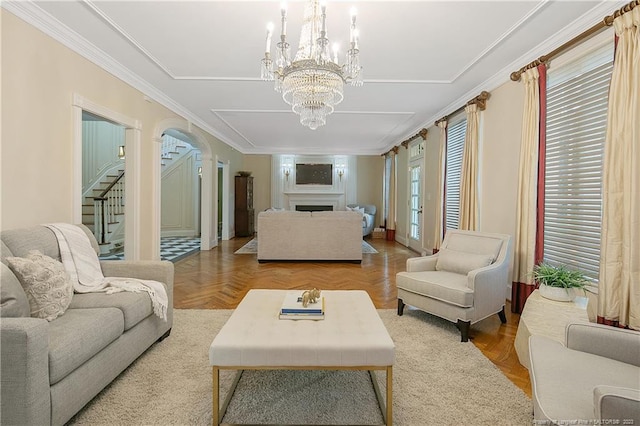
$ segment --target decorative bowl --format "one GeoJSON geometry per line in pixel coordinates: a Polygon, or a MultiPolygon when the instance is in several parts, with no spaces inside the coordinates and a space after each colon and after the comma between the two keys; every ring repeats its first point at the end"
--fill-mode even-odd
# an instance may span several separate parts
{"type": "Polygon", "coordinates": [[[253,173],[250,171],[239,171],[237,172],[239,176],[246,177],[250,176],[253,173]]]}

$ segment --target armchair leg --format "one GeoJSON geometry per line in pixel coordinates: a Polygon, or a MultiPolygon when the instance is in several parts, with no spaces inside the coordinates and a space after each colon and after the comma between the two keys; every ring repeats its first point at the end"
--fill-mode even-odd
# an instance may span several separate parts
{"type": "Polygon", "coordinates": [[[506,324],[507,322],[506,316],[505,313],[505,307],[503,306],[501,311],[499,312],[498,313],[500,320],[502,324],[506,324]]]}
{"type": "Polygon", "coordinates": [[[468,342],[469,339],[470,321],[463,321],[459,319],[458,318],[456,325],[456,326],[459,330],[461,334],[461,342],[468,342]]]}
{"type": "Polygon", "coordinates": [[[402,317],[404,308],[405,305],[402,299],[398,298],[397,315],[402,317]]]}

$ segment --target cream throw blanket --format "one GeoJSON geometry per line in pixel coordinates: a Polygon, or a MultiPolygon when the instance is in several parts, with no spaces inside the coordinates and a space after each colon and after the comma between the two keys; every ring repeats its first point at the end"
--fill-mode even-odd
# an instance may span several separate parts
{"type": "Polygon", "coordinates": [[[58,241],[62,262],[73,283],[74,291],[78,293],[103,292],[109,294],[124,291],[138,292],[142,291],[147,292],[152,302],[154,314],[163,319],[167,319],[168,298],[164,285],[158,281],[116,277],[104,277],[98,257],[87,235],[79,226],[63,223],[44,225],[55,233],[58,241]]]}

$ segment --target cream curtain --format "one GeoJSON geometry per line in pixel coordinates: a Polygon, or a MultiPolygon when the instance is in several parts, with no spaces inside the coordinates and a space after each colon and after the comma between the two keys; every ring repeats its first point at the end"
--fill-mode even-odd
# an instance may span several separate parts
{"type": "Polygon", "coordinates": [[[521,138],[521,147],[520,152],[517,203],[517,215],[516,226],[513,275],[515,283],[533,284],[530,274],[534,266],[536,241],[536,213],[538,173],[540,97],[538,80],[539,74],[537,67],[526,71],[522,76],[525,88],[525,100],[521,138]]]}
{"type": "Polygon", "coordinates": [[[396,230],[396,211],[397,207],[396,203],[397,199],[396,190],[396,164],[395,152],[392,150],[389,154],[391,159],[389,193],[389,208],[387,228],[389,230],[396,230]]]}
{"type": "Polygon", "coordinates": [[[443,208],[444,186],[444,177],[445,155],[447,136],[447,120],[442,120],[437,123],[440,130],[438,168],[437,174],[439,181],[436,196],[435,230],[434,235],[434,252],[440,249],[443,237],[443,208]]]}
{"type": "Polygon", "coordinates": [[[603,211],[598,306],[598,316],[604,319],[605,323],[610,322],[640,330],[640,167],[640,82],[640,6],[614,20],[614,26],[618,40],[610,88],[603,171],[603,211]]]}
{"type": "Polygon", "coordinates": [[[465,137],[461,175],[460,204],[460,210],[459,229],[464,230],[477,230],[479,225],[478,220],[478,197],[477,193],[478,177],[478,166],[479,120],[479,112],[476,103],[466,106],[465,111],[467,115],[467,128],[465,137]]]}

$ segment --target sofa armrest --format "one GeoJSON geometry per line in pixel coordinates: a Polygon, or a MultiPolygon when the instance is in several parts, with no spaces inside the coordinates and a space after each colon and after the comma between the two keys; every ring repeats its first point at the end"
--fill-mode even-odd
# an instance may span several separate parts
{"type": "Polygon", "coordinates": [[[591,323],[569,323],[566,327],[566,347],[583,352],[600,356],[637,366],[640,366],[640,357],[637,356],[640,352],[640,332],[631,330],[591,323]]]}
{"type": "Polygon", "coordinates": [[[165,284],[169,290],[173,288],[174,270],[174,264],[168,261],[123,261],[115,260],[113,261],[102,261],[100,262],[103,273],[106,277],[121,277],[142,279],[159,281],[165,284]]]}
{"type": "Polygon", "coordinates": [[[435,269],[438,257],[438,254],[422,257],[409,258],[406,262],[406,272],[434,271],[435,269]]]}
{"type": "Polygon", "coordinates": [[[622,421],[618,424],[636,424],[640,423],[640,390],[613,386],[599,385],[594,388],[594,401],[595,415],[596,419],[605,421],[614,419],[622,421]],[[625,423],[621,423],[624,419],[625,423]]]}
{"type": "Polygon", "coordinates": [[[0,423],[4,425],[25,424],[31,425],[50,424],[50,388],[48,364],[49,326],[47,320],[27,317],[9,318],[2,318],[0,329],[0,390],[1,412],[0,423]]]}

